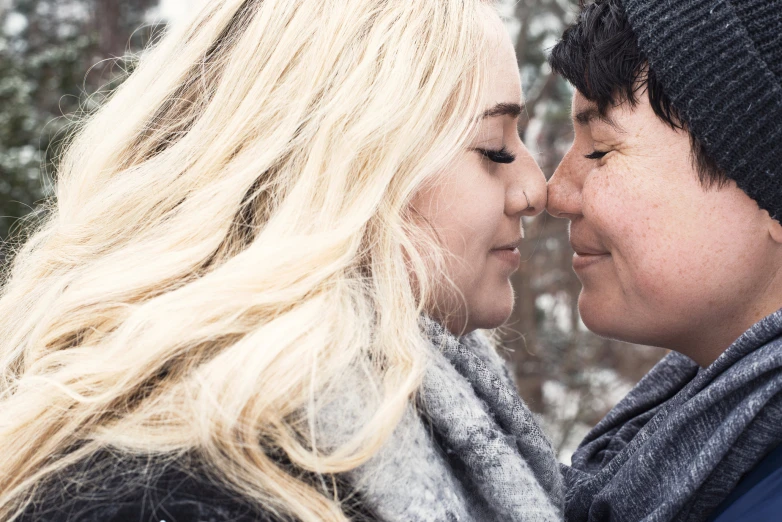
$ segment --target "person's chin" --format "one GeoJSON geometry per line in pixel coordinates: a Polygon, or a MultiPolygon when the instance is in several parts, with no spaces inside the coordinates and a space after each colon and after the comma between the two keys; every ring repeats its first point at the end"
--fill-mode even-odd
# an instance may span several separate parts
{"type": "MultiPolygon", "coordinates": [[[[650,330],[645,320],[638,321],[639,311],[634,309],[629,303],[613,296],[582,290],[578,302],[578,309],[582,321],[589,331],[601,337],[630,343],[651,345],[650,330]]],[[[648,315],[641,312],[640,316],[648,319],[648,315]]]]}
{"type": "Polygon", "coordinates": [[[614,310],[611,304],[612,300],[606,296],[603,296],[596,292],[586,288],[581,291],[578,301],[578,309],[580,317],[585,326],[592,332],[602,337],[615,338],[616,320],[624,315],[614,310]]]}
{"type": "Polygon", "coordinates": [[[506,288],[498,289],[480,310],[474,311],[471,323],[473,329],[491,329],[499,327],[506,323],[510,317],[513,311],[514,297],[512,288],[509,283],[506,288]]]}

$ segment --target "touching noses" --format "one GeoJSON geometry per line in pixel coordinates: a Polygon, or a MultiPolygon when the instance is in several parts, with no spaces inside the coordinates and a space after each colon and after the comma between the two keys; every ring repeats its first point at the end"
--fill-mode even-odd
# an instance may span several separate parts
{"type": "Polygon", "coordinates": [[[511,185],[507,192],[505,214],[510,215],[536,216],[546,208],[547,194],[546,181],[543,172],[529,153],[525,151],[519,155],[515,164],[516,168],[511,179],[511,185]]]}
{"type": "Polygon", "coordinates": [[[574,154],[571,148],[565,156],[548,182],[547,205],[546,209],[548,213],[554,217],[571,219],[581,214],[581,192],[578,177],[575,175],[576,171],[574,163],[574,154]]]}

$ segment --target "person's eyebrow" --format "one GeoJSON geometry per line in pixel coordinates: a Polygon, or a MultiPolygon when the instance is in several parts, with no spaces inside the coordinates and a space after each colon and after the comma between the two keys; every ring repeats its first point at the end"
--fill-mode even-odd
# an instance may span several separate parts
{"type": "Polygon", "coordinates": [[[589,107],[579,111],[575,114],[574,119],[580,126],[587,126],[594,121],[600,121],[610,126],[619,131],[622,129],[620,127],[610,116],[602,114],[596,107],[589,107]]]}
{"type": "Polygon", "coordinates": [[[483,118],[488,118],[500,116],[510,116],[514,118],[519,117],[523,110],[522,106],[517,103],[499,103],[484,112],[483,118]]]}

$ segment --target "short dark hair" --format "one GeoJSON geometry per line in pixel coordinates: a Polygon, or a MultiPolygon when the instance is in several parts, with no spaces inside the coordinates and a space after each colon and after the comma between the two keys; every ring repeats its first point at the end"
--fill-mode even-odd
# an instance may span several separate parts
{"type": "MultiPolygon", "coordinates": [[[[566,30],[561,39],[553,48],[548,60],[552,70],[565,78],[586,98],[595,103],[601,115],[605,116],[610,108],[626,102],[633,106],[637,105],[639,93],[647,92],[653,112],[664,122],[675,129],[686,129],[686,124],[666,94],[644,54],[639,47],[637,38],[630,25],[620,0],[596,0],[590,3],[580,0],[581,11],[578,20],[566,30]]],[[[693,166],[697,171],[701,182],[704,186],[723,185],[728,181],[726,174],[720,169],[699,140],[688,131],[690,137],[693,166]]]]}

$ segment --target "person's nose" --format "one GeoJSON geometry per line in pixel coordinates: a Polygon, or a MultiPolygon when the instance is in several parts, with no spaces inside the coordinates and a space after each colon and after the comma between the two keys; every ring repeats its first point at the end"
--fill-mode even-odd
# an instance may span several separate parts
{"type": "Polygon", "coordinates": [[[572,219],[582,214],[581,184],[577,162],[577,156],[571,148],[561,161],[548,183],[547,205],[546,210],[552,217],[572,219]]]}
{"type": "Polygon", "coordinates": [[[514,169],[510,179],[510,185],[506,193],[506,203],[505,214],[510,215],[534,216],[541,213],[546,207],[547,193],[546,182],[544,174],[534,159],[524,147],[513,164],[514,169]]]}

